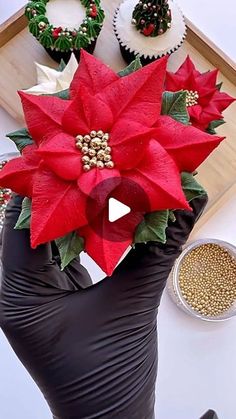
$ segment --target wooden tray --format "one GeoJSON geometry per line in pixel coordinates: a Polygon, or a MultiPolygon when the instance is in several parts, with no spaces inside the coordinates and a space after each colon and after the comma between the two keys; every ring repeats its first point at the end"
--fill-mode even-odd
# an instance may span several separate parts
{"type": "MultiPolygon", "coordinates": [[[[0,27],[0,101],[0,105],[12,116],[23,125],[23,116],[17,90],[33,86],[36,82],[36,78],[34,61],[54,67],[56,63],[52,61],[45,51],[28,31],[22,9],[0,27]]],[[[236,102],[225,113],[225,119],[227,123],[218,129],[219,135],[227,136],[227,140],[199,167],[199,180],[208,191],[210,199],[208,209],[213,208],[219,201],[222,206],[228,195],[228,190],[236,184],[236,123],[235,118],[236,102]]],[[[187,40],[181,48],[169,58],[169,69],[174,70],[182,63],[188,53],[191,57],[200,71],[206,71],[215,67],[220,68],[219,80],[224,82],[223,90],[236,97],[236,64],[231,60],[199,31],[191,22],[187,21],[188,29],[187,40]]],[[[105,24],[97,43],[95,54],[114,69],[118,71],[125,66],[119,51],[119,46],[113,33],[112,20],[115,10],[119,4],[120,0],[103,0],[103,4],[106,14],[105,24]]]]}

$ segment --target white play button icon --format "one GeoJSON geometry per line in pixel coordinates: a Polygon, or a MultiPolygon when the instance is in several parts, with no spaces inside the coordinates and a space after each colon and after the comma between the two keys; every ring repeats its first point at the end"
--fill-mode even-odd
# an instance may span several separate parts
{"type": "Polygon", "coordinates": [[[109,200],[108,213],[109,222],[114,222],[131,212],[131,208],[119,201],[114,198],[110,198],[109,200]]]}

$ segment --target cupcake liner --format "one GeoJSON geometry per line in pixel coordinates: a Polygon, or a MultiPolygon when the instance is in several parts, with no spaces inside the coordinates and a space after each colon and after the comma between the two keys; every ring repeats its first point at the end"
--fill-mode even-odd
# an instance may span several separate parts
{"type": "MultiPolygon", "coordinates": [[[[44,48],[52,59],[59,63],[60,63],[62,59],[67,64],[70,58],[72,53],[74,54],[78,62],[80,61],[80,50],[67,51],[65,52],[53,50],[50,48],[44,48]]],[[[95,39],[85,48],[84,49],[91,54],[93,54],[94,51],[96,46],[97,39],[95,39]]]]}
{"type": "Polygon", "coordinates": [[[172,26],[164,34],[154,38],[150,37],[146,37],[138,31],[131,23],[133,11],[137,3],[137,0],[125,0],[116,11],[113,20],[113,25],[115,34],[120,46],[121,53],[124,59],[128,64],[133,61],[138,54],[143,65],[149,64],[151,62],[166,55],[169,55],[176,51],[183,43],[186,37],[186,27],[183,14],[177,5],[172,1],[169,2],[172,14],[172,26]]]}

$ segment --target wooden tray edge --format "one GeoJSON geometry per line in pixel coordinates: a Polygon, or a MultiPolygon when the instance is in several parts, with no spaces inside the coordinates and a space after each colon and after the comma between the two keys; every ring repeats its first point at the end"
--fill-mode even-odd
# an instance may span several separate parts
{"type": "Polygon", "coordinates": [[[3,46],[16,35],[27,26],[27,20],[24,14],[25,7],[23,7],[19,10],[13,15],[3,23],[0,26],[0,48],[3,46]]]}
{"type": "Polygon", "coordinates": [[[220,70],[223,75],[235,85],[236,85],[236,63],[229,57],[207,37],[189,20],[185,18],[187,25],[188,30],[187,32],[187,36],[186,40],[195,48],[200,52],[200,54],[210,61],[212,65],[220,70]]]}

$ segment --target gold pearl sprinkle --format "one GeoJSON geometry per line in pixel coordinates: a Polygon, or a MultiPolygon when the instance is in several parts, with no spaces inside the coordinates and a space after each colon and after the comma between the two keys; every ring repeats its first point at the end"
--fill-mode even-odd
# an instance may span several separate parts
{"type": "Polygon", "coordinates": [[[186,106],[188,107],[193,106],[198,104],[199,95],[197,91],[195,91],[189,90],[191,91],[187,91],[186,102],[186,106]]]}
{"type": "Polygon", "coordinates": [[[180,270],[179,277],[179,284],[182,295],[186,301],[194,310],[203,315],[212,317],[220,315],[229,309],[236,302],[236,259],[224,248],[214,243],[210,243],[199,246],[188,253],[183,260],[180,270]]]}
{"type": "Polygon", "coordinates": [[[115,166],[111,155],[112,149],[108,144],[110,137],[108,133],[105,133],[101,130],[97,131],[93,130],[90,133],[83,136],[81,135],[76,135],[76,146],[83,154],[82,158],[83,168],[86,173],[91,169],[96,167],[100,169],[106,168],[111,169],[115,166]]]}

